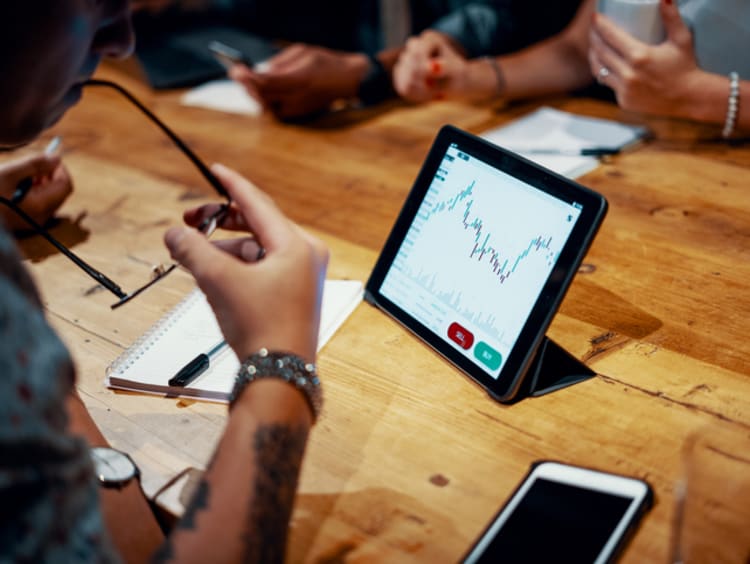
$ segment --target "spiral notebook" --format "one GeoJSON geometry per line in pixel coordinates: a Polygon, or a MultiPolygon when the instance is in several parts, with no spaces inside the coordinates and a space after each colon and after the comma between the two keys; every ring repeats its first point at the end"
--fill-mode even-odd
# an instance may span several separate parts
{"type": "MultiPolygon", "coordinates": [[[[199,289],[195,289],[180,303],[163,317],[110,365],[106,372],[106,385],[111,388],[178,397],[198,398],[213,401],[226,402],[231,391],[240,362],[230,348],[226,347],[206,371],[186,387],[170,387],[166,382],[197,355],[212,348],[223,339],[218,323],[204,295],[199,289]]],[[[361,281],[343,280],[326,280],[324,288],[318,346],[319,351],[362,300],[363,288],[361,281]]]]}

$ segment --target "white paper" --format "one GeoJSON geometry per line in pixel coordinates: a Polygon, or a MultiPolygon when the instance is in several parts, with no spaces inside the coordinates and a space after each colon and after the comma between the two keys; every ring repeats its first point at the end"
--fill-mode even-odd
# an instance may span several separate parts
{"type": "Polygon", "coordinates": [[[224,79],[209,82],[188,91],[182,96],[181,103],[187,106],[200,107],[223,112],[252,116],[259,116],[263,111],[262,105],[257,100],[250,96],[242,85],[229,79],[224,79]]]}
{"type": "Polygon", "coordinates": [[[582,149],[601,148],[620,149],[641,139],[645,133],[645,128],[619,123],[614,121],[580,116],[547,107],[543,107],[504,126],[486,131],[480,135],[485,139],[501,147],[520,154],[525,157],[568,178],[576,178],[598,167],[599,161],[596,157],[575,155],[538,154],[534,151],[548,151],[577,152],[582,149]]]}

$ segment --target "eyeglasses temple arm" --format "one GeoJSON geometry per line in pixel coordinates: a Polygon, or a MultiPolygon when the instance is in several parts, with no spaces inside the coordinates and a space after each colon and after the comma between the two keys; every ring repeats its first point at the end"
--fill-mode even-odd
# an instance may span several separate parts
{"type": "Polygon", "coordinates": [[[222,184],[210,170],[197,156],[170,128],[128,91],[123,87],[111,81],[96,79],[91,79],[85,82],[85,86],[103,86],[111,88],[119,92],[142,112],[169,137],[172,141],[191,161],[217,192],[228,199],[231,199],[228,193],[222,184]]]}
{"type": "Polygon", "coordinates": [[[18,215],[40,235],[79,267],[98,283],[116,296],[121,299],[127,295],[116,283],[81,259],[75,254],[49,234],[47,230],[39,224],[18,206],[11,201],[4,197],[0,196],[0,203],[8,207],[18,215]]]}

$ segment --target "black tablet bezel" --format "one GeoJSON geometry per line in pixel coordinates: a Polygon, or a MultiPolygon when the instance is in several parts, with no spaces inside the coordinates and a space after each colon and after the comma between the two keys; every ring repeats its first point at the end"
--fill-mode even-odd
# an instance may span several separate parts
{"type": "Polygon", "coordinates": [[[484,388],[495,399],[503,402],[512,400],[517,393],[540,344],[575,274],[590,246],[607,211],[607,200],[597,193],[515,154],[447,124],[441,129],[432,146],[374,267],[365,289],[365,300],[387,313],[402,324],[484,388]],[[456,144],[460,150],[538,189],[564,201],[580,203],[583,209],[558,259],[497,379],[493,378],[439,335],[433,332],[380,293],[380,288],[390,267],[447,151],[451,144],[456,144]]]}

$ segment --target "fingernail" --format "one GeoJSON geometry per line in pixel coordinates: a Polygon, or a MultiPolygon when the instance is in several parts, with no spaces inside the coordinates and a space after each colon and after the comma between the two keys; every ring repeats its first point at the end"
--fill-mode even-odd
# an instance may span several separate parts
{"type": "Polygon", "coordinates": [[[434,60],[435,59],[431,60],[430,70],[432,74],[438,74],[441,72],[442,68],[440,61],[434,60]]]}

